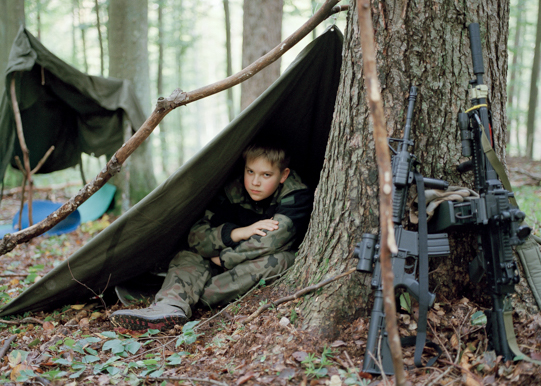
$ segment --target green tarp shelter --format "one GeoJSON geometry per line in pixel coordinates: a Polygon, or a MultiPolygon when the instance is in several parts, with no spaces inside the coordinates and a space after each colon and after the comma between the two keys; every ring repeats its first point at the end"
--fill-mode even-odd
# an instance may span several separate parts
{"type": "Polygon", "coordinates": [[[279,79],[205,147],[157,188],[92,240],[2,309],[0,315],[18,314],[27,311],[48,310],[78,301],[86,301],[94,294],[73,280],[73,277],[99,294],[107,287],[111,288],[118,284],[160,267],[165,268],[172,257],[184,245],[187,232],[193,223],[200,218],[207,204],[230,177],[242,171],[241,153],[250,142],[268,137],[282,142],[291,151],[291,165],[313,189],[319,180],[334,108],[340,74],[342,43],[342,33],[334,26],[306,47],[279,79]]]}
{"type": "Polygon", "coordinates": [[[22,161],[22,154],[17,136],[10,91],[11,82],[14,76],[18,104],[20,109],[25,141],[29,149],[31,168],[34,167],[53,144],[56,148],[38,172],[47,173],[68,168],[79,163],[82,152],[99,156],[105,154],[112,154],[123,144],[123,124],[127,119],[133,129],[138,129],[145,120],[144,113],[129,81],[86,75],[61,60],[50,52],[22,26],[12,46],[5,75],[6,86],[0,104],[0,182],[3,178],[7,167],[10,163],[15,167],[14,156],[18,155],[22,161]]]}

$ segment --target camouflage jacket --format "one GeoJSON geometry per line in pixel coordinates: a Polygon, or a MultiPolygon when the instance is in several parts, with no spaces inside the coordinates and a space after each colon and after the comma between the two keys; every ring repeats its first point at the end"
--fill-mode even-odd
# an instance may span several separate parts
{"type": "Polygon", "coordinates": [[[223,267],[231,269],[244,261],[279,252],[290,250],[294,245],[299,232],[303,232],[307,224],[312,208],[313,197],[306,185],[304,185],[296,173],[292,171],[284,183],[280,185],[273,195],[263,201],[253,201],[245,190],[242,176],[226,185],[222,193],[217,196],[206,211],[204,217],[191,228],[188,241],[191,250],[205,258],[210,258],[219,256],[223,267]],[[279,222],[279,229],[272,231],[266,231],[266,236],[255,235],[246,240],[236,243],[231,240],[231,231],[236,228],[250,225],[260,220],[272,218],[279,222]]]}

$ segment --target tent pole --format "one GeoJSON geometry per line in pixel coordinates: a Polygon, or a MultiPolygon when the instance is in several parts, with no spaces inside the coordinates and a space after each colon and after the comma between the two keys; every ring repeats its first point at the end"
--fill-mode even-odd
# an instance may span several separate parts
{"type": "MultiPolygon", "coordinates": [[[[24,167],[26,174],[26,178],[29,186],[28,205],[29,226],[33,226],[32,213],[32,190],[33,182],[30,168],[29,151],[25,141],[21,116],[17,99],[15,87],[15,81],[16,73],[14,73],[12,77],[10,88],[12,104],[16,125],[17,133],[23,155],[24,167]]],[[[20,231],[21,224],[22,208],[24,204],[24,200],[21,204],[21,212],[19,218],[19,229],[20,231]]],[[[24,185],[23,187],[23,199],[24,197],[24,185]]]]}

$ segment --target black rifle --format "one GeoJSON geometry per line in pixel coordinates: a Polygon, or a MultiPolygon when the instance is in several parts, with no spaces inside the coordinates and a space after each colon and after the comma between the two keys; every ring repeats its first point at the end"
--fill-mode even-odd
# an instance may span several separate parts
{"type": "MultiPolygon", "coordinates": [[[[445,256],[450,253],[447,233],[432,234],[428,235],[426,229],[426,208],[422,208],[423,204],[419,201],[419,232],[405,230],[402,225],[409,189],[415,177],[419,198],[424,197],[424,186],[439,189],[447,189],[448,185],[445,181],[423,177],[414,170],[415,157],[408,149],[415,144],[410,138],[411,122],[417,93],[416,86],[410,89],[409,102],[403,139],[389,138],[389,146],[392,152],[393,194],[393,211],[392,216],[398,252],[391,255],[395,288],[405,288],[410,294],[414,298],[427,309],[434,303],[435,295],[428,292],[428,257],[445,256]],[[416,278],[417,264],[419,260],[419,282],[416,278]],[[423,225],[421,217],[421,210],[425,214],[423,225]],[[409,266],[407,259],[413,259],[414,263],[409,266]],[[396,151],[390,144],[398,143],[396,151]]],[[[357,270],[363,272],[373,273],[371,285],[374,290],[374,305],[372,311],[363,368],[364,373],[380,374],[380,369],[376,364],[374,359],[381,357],[383,372],[390,375],[394,373],[385,326],[381,271],[379,255],[379,236],[367,233],[362,236],[362,240],[355,248],[354,256],[359,259],[357,270]]],[[[424,336],[416,351],[416,364],[420,362],[420,355],[425,344],[426,332],[426,320],[425,318],[424,336]]],[[[418,327],[423,323],[419,322],[418,327]]]]}
{"type": "Polygon", "coordinates": [[[509,327],[509,319],[512,311],[510,297],[515,290],[514,285],[520,281],[513,255],[512,247],[523,243],[530,233],[530,228],[522,223],[526,215],[518,209],[512,192],[504,188],[498,177],[503,180],[507,179],[504,172],[497,172],[495,168],[499,161],[488,159],[493,144],[492,129],[487,102],[488,88],[483,82],[484,70],[479,25],[474,23],[469,25],[470,41],[475,79],[470,81],[469,94],[473,107],[465,112],[458,113],[458,124],[461,131],[462,147],[462,155],[472,158],[456,167],[460,173],[470,170],[474,172],[475,190],[480,194],[479,198],[462,203],[444,202],[438,209],[435,215],[435,221],[431,222],[431,231],[445,231],[466,226],[473,226],[478,236],[478,252],[476,258],[469,264],[469,278],[474,282],[479,282],[485,272],[487,276],[487,290],[493,300],[493,309],[485,311],[487,318],[487,330],[492,348],[506,361],[515,358],[507,339],[514,335],[512,319],[509,327]]]}

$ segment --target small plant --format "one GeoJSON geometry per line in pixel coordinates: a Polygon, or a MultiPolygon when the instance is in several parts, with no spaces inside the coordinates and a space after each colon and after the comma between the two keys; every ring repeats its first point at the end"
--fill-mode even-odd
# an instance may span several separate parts
{"type": "Polygon", "coordinates": [[[200,322],[198,321],[192,321],[185,324],[182,329],[182,333],[177,340],[176,344],[176,348],[177,347],[181,345],[184,344],[188,345],[194,343],[201,334],[196,334],[193,329],[200,322]]]}

